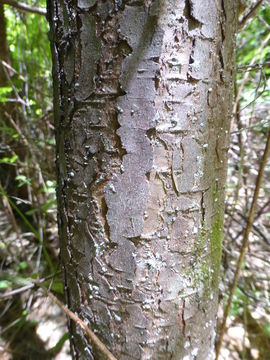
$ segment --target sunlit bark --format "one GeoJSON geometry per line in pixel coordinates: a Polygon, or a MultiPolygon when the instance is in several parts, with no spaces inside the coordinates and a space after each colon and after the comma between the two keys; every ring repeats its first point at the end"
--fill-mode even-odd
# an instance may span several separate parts
{"type": "MultiPolygon", "coordinates": [[[[50,0],[48,8],[51,30],[50,34],[54,61],[54,87],[57,152],[59,224],[62,262],[68,306],[88,324],[118,359],[213,359],[218,292],[218,281],[221,251],[224,186],[226,174],[226,158],[232,95],[232,83],[234,56],[234,38],[236,19],[235,1],[198,0],[182,1],[130,1],[88,0],[68,1],[50,0]]],[[[70,323],[74,359],[102,359],[75,325],[70,323]]]]}

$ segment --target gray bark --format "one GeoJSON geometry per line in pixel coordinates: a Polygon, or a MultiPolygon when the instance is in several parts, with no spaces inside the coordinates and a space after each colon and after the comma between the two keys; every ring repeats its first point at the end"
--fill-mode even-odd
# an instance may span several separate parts
{"type": "MultiPolygon", "coordinates": [[[[61,1],[51,0],[48,4],[53,63],[58,182],[59,228],[61,243],[61,257],[64,274],[67,303],[71,310],[83,319],[118,359],[213,359],[218,293],[218,282],[221,251],[223,204],[227,149],[232,97],[232,83],[234,59],[234,38],[236,23],[236,2],[232,0],[147,1],[135,0],[120,1],[96,0],[61,1]]],[[[75,359],[101,359],[101,355],[88,342],[78,327],[70,323],[72,350],[75,359]]]]}

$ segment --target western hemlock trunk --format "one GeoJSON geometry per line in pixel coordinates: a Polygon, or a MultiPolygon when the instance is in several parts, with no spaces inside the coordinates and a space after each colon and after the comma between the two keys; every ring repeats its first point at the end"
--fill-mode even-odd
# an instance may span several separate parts
{"type": "MultiPolygon", "coordinates": [[[[214,355],[214,343],[218,294],[218,282],[221,251],[224,186],[226,175],[226,158],[232,98],[232,84],[237,1],[231,0],[150,1],[72,0],[68,1],[48,0],[53,65],[58,186],[59,232],[67,302],[70,309],[82,318],[118,359],[212,359],[214,355]]],[[[69,323],[73,355],[77,359],[102,359],[101,355],[89,343],[79,328],[69,323]]]]}

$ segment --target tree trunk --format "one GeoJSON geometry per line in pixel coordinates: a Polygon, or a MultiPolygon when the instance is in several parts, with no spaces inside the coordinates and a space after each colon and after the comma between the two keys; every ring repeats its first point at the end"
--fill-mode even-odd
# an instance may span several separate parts
{"type": "MultiPolygon", "coordinates": [[[[50,0],[48,4],[53,61],[58,184],[59,231],[61,242],[61,255],[68,306],[90,327],[118,359],[213,359],[221,249],[224,189],[232,96],[232,82],[234,59],[234,38],[236,23],[236,2],[232,0],[192,0],[186,1],[144,0],[86,0],[70,1],[50,0]]],[[[103,359],[74,323],[70,323],[72,350],[75,359],[103,359]]]]}

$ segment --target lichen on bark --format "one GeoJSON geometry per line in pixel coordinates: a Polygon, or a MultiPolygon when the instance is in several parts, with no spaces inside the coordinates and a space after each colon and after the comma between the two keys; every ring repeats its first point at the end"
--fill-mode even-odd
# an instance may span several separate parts
{"type": "Polygon", "coordinates": [[[223,227],[223,212],[222,205],[218,190],[215,185],[213,191],[213,200],[216,205],[215,207],[216,211],[212,219],[210,234],[211,254],[212,278],[212,285],[214,289],[218,288],[220,270],[220,266],[222,253],[222,249],[223,227]]]}

